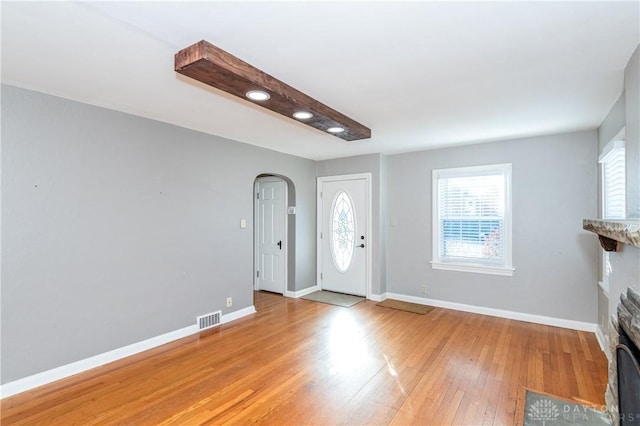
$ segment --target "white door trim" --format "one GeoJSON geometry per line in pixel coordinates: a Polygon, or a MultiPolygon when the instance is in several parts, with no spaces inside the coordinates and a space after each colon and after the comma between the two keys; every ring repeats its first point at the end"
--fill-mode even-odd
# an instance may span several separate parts
{"type": "Polygon", "coordinates": [[[254,290],[259,290],[257,273],[260,258],[259,247],[259,241],[258,237],[260,229],[259,228],[259,204],[257,196],[259,192],[259,182],[284,182],[284,199],[283,212],[285,217],[283,242],[285,242],[284,259],[284,283],[283,296],[287,295],[288,289],[288,224],[289,216],[287,212],[288,204],[288,185],[285,180],[276,176],[257,177],[254,183],[253,199],[254,203],[254,257],[253,280],[254,290]]]}
{"type": "Polygon", "coordinates": [[[359,173],[357,174],[350,174],[321,177],[317,177],[317,235],[317,268],[316,285],[319,290],[322,290],[322,281],[321,277],[323,260],[322,255],[322,241],[321,236],[323,220],[322,197],[322,187],[324,182],[341,181],[346,180],[365,179],[366,195],[367,220],[366,233],[368,242],[365,246],[366,254],[365,274],[366,292],[366,298],[370,300],[372,292],[372,229],[372,188],[371,184],[372,178],[372,173],[359,173]]]}

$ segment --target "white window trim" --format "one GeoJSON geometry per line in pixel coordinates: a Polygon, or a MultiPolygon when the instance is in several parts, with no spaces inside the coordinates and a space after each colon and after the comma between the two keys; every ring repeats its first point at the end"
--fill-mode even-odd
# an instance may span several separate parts
{"type": "MultiPolygon", "coordinates": [[[[599,156],[598,161],[600,168],[600,202],[601,200],[600,209],[601,217],[605,218],[607,216],[606,207],[607,202],[606,198],[605,163],[615,150],[621,149],[625,150],[625,159],[626,157],[626,151],[625,136],[626,128],[623,127],[620,131],[602,150],[599,156]]],[[[601,273],[601,280],[597,283],[607,298],[609,297],[610,283],[610,269],[609,253],[600,247],[601,273]]]]}
{"type": "Polygon", "coordinates": [[[444,169],[433,169],[432,174],[432,258],[430,262],[433,269],[476,273],[506,276],[512,276],[515,270],[512,263],[512,203],[511,199],[512,177],[512,167],[511,163],[491,165],[444,169]],[[489,263],[465,263],[449,261],[445,259],[441,259],[439,250],[440,244],[438,196],[438,180],[443,177],[450,177],[492,174],[498,171],[505,175],[505,203],[503,244],[504,248],[504,263],[500,265],[493,265],[489,263]]]}
{"type": "MultiPolygon", "coordinates": [[[[599,157],[598,162],[600,165],[601,187],[600,185],[601,211],[601,217],[606,219],[621,220],[626,219],[626,214],[621,217],[616,216],[612,218],[607,210],[607,195],[605,177],[605,164],[609,161],[611,156],[617,151],[622,150],[626,159],[626,147],[624,137],[625,128],[611,141],[604,147],[599,157]]],[[[625,177],[625,187],[626,185],[626,175],[625,177]]]]}
{"type": "Polygon", "coordinates": [[[614,150],[619,149],[625,149],[625,143],[624,139],[620,138],[621,139],[615,138],[617,139],[611,141],[603,148],[602,152],[599,157],[599,163],[604,163],[614,150]]]}

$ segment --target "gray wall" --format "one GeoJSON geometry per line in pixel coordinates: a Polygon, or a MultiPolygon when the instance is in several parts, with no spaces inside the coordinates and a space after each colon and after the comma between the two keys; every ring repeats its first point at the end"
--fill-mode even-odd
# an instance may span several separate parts
{"type": "Polygon", "coordinates": [[[607,294],[598,285],[597,291],[597,295],[598,301],[597,305],[598,325],[601,331],[605,336],[608,335],[609,308],[609,298],[607,294]]]}
{"type": "Polygon", "coordinates": [[[387,182],[388,161],[387,156],[381,154],[380,171],[380,202],[381,206],[380,217],[380,224],[379,228],[380,236],[380,281],[379,294],[383,294],[387,292],[387,255],[388,217],[388,205],[387,182]]]}
{"type": "Polygon", "coordinates": [[[625,87],[626,127],[626,141],[625,148],[626,162],[627,218],[640,218],[640,99],[640,47],[637,47],[629,61],[625,69],[625,78],[624,83],[625,87]]]}
{"type": "MultiPolygon", "coordinates": [[[[289,290],[300,290],[315,284],[316,176],[369,172],[373,175],[373,294],[395,293],[595,323],[606,301],[596,293],[598,246],[594,236],[581,230],[581,219],[596,216],[597,132],[585,132],[387,156],[377,154],[315,162],[148,120],[11,87],[2,86],[2,203],[1,384],[193,324],[197,315],[219,309],[226,313],[252,305],[253,235],[253,181],[260,173],[286,176],[296,185],[296,272],[290,279],[289,290]],[[512,162],[513,166],[514,277],[502,277],[431,269],[431,169],[512,162]],[[234,308],[224,308],[224,299],[232,296],[234,308]],[[240,218],[248,219],[248,229],[239,229],[240,218]],[[426,295],[420,292],[423,284],[429,289],[426,295]]],[[[598,132],[601,146],[613,137],[623,118],[627,126],[627,216],[640,217],[640,151],[638,93],[639,54],[637,49],[625,71],[625,90],[598,132]]],[[[618,298],[617,294],[640,275],[640,250],[628,246],[611,260],[613,265],[611,304],[618,298]]]]}
{"type": "Polygon", "coordinates": [[[296,186],[296,261],[295,288],[299,289],[315,285],[315,162],[199,133],[174,126],[11,87],[2,86],[2,318],[2,384],[190,325],[198,315],[221,309],[224,314],[253,305],[253,186],[256,175],[273,172],[289,177],[296,186]],[[225,308],[225,297],[233,297],[233,308],[225,308]],[[241,218],[247,219],[247,229],[239,228],[241,218]]]}
{"type": "MultiPolygon", "coordinates": [[[[626,126],[625,130],[626,150],[626,218],[640,218],[640,123],[640,48],[636,48],[625,69],[624,86],[624,91],[611,109],[598,130],[599,146],[600,151],[612,140],[622,128],[626,126]]],[[[620,295],[628,287],[633,287],[640,291],[640,249],[627,245],[623,245],[619,253],[610,253],[609,257],[612,270],[609,280],[609,293],[608,298],[600,288],[598,300],[598,319],[600,328],[604,331],[608,330],[609,316],[615,315],[620,295]]],[[[602,218],[601,200],[599,195],[598,204],[598,215],[602,218]]],[[[600,175],[598,185],[600,189],[600,175]]]]}
{"type": "Polygon", "coordinates": [[[609,310],[608,306],[609,300],[607,295],[603,291],[599,286],[598,288],[597,296],[598,298],[598,326],[604,335],[607,336],[609,328],[608,329],[609,313],[608,315],[609,310]]]}
{"type": "Polygon", "coordinates": [[[623,92],[615,103],[598,129],[598,134],[599,152],[601,152],[604,148],[620,131],[625,125],[626,120],[625,117],[626,113],[625,94],[623,92]]]}
{"type": "MultiPolygon", "coordinates": [[[[640,48],[636,48],[625,69],[624,92],[624,112],[626,131],[625,149],[626,161],[626,194],[627,218],[640,218],[640,83],[640,48]]],[[[629,245],[623,245],[620,253],[610,253],[609,257],[612,270],[609,281],[608,315],[615,315],[620,295],[628,286],[640,291],[640,249],[629,245]]],[[[620,114],[618,104],[616,104],[600,127],[614,127],[611,123],[615,121],[616,125],[620,128],[620,114]]],[[[601,138],[600,145],[604,146],[609,141],[601,138]]],[[[600,317],[605,314],[604,309],[599,312],[600,317]]]]}
{"type": "MultiPolygon", "coordinates": [[[[598,134],[599,154],[610,141],[617,136],[620,131],[625,127],[626,116],[625,96],[624,91],[615,103],[598,129],[598,134]]],[[[597,287],[598,294],[598,324],[601,330],[606,334],[608,329],[609,313],[609,298],[599,286],[597,287]]],[[[602,202],[602,176],[600,164],[596,164],[598,179],[596,189],[598,193],[597,202],[597,214],[599,218],[603,217],[602,202]]],[[[598,281],[604,280],[604,272],[602,267],[603,261],[603,250],[599,248],[598,269],[598,281]]]]}
{"type": "Polygon", "coordinates": [[[389,220],[387,254],[387,291],[407,295],[593,323],[597,322],[597,240],[594,235],[582,230],[582,219],[596,216],[596,188],[597,136],[595,131],[525,139],[388,156],[387,202],[389,220]],[[432,259],[431,202],[431,173],[433,169],[471,166],[512,162],[513,168],[513,263],[516,270],[512,277],[507,277],[438,270],[433,270],[428,262],[432,259]],[[421,285],[427,285],[427,294],[421,294],[421,285]]]}
{"type": "Polygon", "coordinates": [[[380,153],[320,161],[317,164],[317,176],[322,177],[338,175],[361,173],[372,173],[372,230],[373,234],[370,239],[372,244],[372,294],[381,296],[386,290],[386,280],[384,244],[386,235],[385,224],[381,219],[386,213],[386,205],[385,201],[386,193],[383,179],[386,174],[386,161],[380,153]]]}

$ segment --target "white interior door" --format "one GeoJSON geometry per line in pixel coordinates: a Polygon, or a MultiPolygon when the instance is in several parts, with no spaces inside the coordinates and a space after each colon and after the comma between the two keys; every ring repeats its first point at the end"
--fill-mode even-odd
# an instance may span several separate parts
{"type": "Polygon", "coordinates": [[[368,181],[364,178],[338,180],[322,180],[321,185],[321,264],[320,273],[322,289],[337,292],[363,296],[367,296],[367,259],[369,251],[368,230],[369,213],[368,208],[368,181]]]}
{"type": "Polygon", "coordinates": [[[257,211],[256,230],[257,242],[256,246],[257,256],[256,287],[260,290],[264,290],[284,294],[286,283],[286,207],[287,203],[286,190],[286,182],[272,178],[260,178],[257,182],[257,211]]]}

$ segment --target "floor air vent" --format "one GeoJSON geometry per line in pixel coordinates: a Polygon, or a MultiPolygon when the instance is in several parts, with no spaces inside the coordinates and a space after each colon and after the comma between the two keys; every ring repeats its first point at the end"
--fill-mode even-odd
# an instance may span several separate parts
{"type": "Polygon", "coordinates": [[[218,312],[211,313],[197,317],[197,323],[199,330],[207,329],[216,326],[220,324],[221,320],[221,311],[216,311],[218,312]]]}

